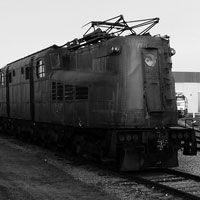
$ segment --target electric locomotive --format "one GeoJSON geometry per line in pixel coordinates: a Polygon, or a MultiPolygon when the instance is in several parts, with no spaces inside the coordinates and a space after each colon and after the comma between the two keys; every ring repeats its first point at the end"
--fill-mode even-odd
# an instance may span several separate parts
{"type": "Polygon", "coordinates": [[[105,21],[92,21],[91,26],[81,39],[75,39],[61,46],[54,45],[8,64],[0,71],[0,105],[1,129],[17,136],[38,142],[46,146],[58,147],[77,154],[90,156],[105,162],[114,162],[122,171],[140,170],[155,167],[174,167],[178,165],[178,150],[182,148],[185,155],[197,155],[195,132],[191,129],[177,127],[177,113],[174,81],[171,70],[172,66],[171,58],[175,51],[169,46],[169,36],[151,36],[148,31],[160,20],[156,18],[126,22],[122,15],[105,21]],[[136,33],[136,28],[144,28],[140,33],[136,33]]]}

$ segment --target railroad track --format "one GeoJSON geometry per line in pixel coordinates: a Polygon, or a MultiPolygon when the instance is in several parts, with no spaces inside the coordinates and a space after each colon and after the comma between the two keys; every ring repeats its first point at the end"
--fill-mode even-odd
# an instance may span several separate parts
{"type": "MultiPolygon", "coordinates": [[[[130,172],[117,172],[111,168],[111,169],[98,164],[91,164],[91,166],[87,163],[87,170],[92,171],[101,176],[105,176],[106,182],[109,186],[113,186],[116,190],[127,190],[128,195],[134,194],[138,192],[138,195],[143,192],[150,199],[156,199],[160,198],[168,200],[171,199],[177,199],[174,197],[179,197],[182,199],[190,199],[188,200],[198,199],[200,200],[200,177],[194,175],[188,174],[173,170],[156,170],[158,169],[132,173],[130,172]]],[[[80,165],[76,160],[72,162],[77,165],[80,165]]],[[[81,161],[81,166],[84,165],[81,161]]]]}
{"type": "Polygon", "coordinates": [[[190,200],[200,200],[200,177],[198,176],[193,175],[174,170],[168,169],[166,170],[162,170],[143,172],[133,176],[132,178],[137,182],[141,184],[144,184],[155,188],[156,189],[160,189],[164,192],[166,192],[175,196],[190,200]]]}
{"type": "Polygon", "coordinates": [[[171,169],[156,169],[139,172],[122,172],[116,171],[111,167],[108,168],[102,165],[92,163],[94,164],[90,165],[86,169],[90,168],[89,171],[94,171],[99,174],[103,177],[103,176],[107,177],[107,184],[111,186],[112,185],[119,189],[124,186],[128,190],[129,196],[133,192],[135,193],[134,189],[139,187],[141,193],[143,193],[148,196],[149,199],[155,199],[160,198],[164,200],[174,199],[195,200],[200,200],[200,176],[195,175],[171,169]],[[135,184],[139,184],[139,186],[135,184]]]}

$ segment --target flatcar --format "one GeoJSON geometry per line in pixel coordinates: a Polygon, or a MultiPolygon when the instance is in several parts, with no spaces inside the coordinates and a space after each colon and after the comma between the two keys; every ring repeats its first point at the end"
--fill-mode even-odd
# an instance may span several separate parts
{"type": "Polygon", "coordinates": [[[77,154],[94,158],[104,162],[113,162],[121,171],[134,171],[157,167],[166,168],[178,166],[178,150],[182,148],[185,155],[196,155],[197,151],[195,134],[194,130],[177,127],[177,110],[171,59],[175,52],[170,46],[168,36],[150,35],[149,30],[160,20],[156,18],[126,22],[121,15],[105,21],[91,21],[91,26],[80,39],[75,39],[61,46],[54,45],[8,64],[0,70],[0,114],[1,132],[11,133],[21,138],[34,141],[43,145],[62,149],[77,154]],[[138,34],[135,30],[142,29],[138,34]]]}

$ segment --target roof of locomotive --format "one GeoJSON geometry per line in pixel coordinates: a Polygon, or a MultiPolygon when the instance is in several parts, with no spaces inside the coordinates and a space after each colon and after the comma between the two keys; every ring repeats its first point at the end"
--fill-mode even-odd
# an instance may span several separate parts
{"type": "Polygon", "coordinates": [[[15,63],[20,62],[21,64],[21,62],[25,63],[29,61],[30,59],[31,58],[37,55],[39,56],[43,56],[50,50],[58,48],[58,47],[57,45],[53,45],[51,46],[46,48],[31,54],[19,59],[12,62],[8,64],[7,65],[9,66],[15,63]]]}
{"type": "Polygon", "coordinates": [[[148,32],[153,26],[159,22],[159,18],[155,18],[140,20],[126,22],[121,14],[119,16],[103,21],[94,21],[90,22],[91,26],[86,32],[81,39],[75,39],[61,46],[53,45],[51,46],[19,59],[12,62],[6,65],[5,68],[8,66],[12,67],[13,63],[15,67],[25,65],[29,63],[31,58],[36,56],[37,57],[41,57],[45,55],[49,50],[52,50],[60,48],[64,48],[70,51],[76,50],[86,46],[94,44],[117,37],[122,36],[123,32],[129,31],[129,35],[136,36],[143,36],[147,35],[150,36],[149,32],[148,32]],[[145,26],[145,29],[139,33],[136,33],[135,29],[139,27],[142,27],[145,26]],[[129,24],[131,24],[134,23],[134,26],[130,26],[129,24]],[[88,33],[92,29],[94,30],[90,33],[88,33]],[[105,29],[104,31],[101,29],[105,29]],[[112,21],[115,20],[114,22],[112,21]]]}

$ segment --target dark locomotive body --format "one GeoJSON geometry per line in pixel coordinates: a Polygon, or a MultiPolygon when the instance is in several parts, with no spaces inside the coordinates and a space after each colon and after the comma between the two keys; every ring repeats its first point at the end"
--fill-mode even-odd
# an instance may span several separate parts
{"type": "Polygon", "coordinates": [[[31,139],[46,145],[62,147],[79,154],[91,155],[102,160],[113,160],[118,163],[121,170],[138,170],[151,167],[173,167],[178,165],[177,151],[183,146],[186,155],[196,155],[196,144],[194,131],[190,129],[177,128],[177,115],[174,82],[171,70],[172,66],[171,59],[172,54],[168,39],[160,37],[153,37],[149,35],[110,36],[98,30],[93,36],[85,37],[84,45],[79,45],[76,40],[71,44],[61,47],[55,45],[9,64],[1,70],[0,103],[0,113],[2,125],[16,135],[20,137],[31,139]],[[94,41],[87,44],[87,40],[94,41]]]}

